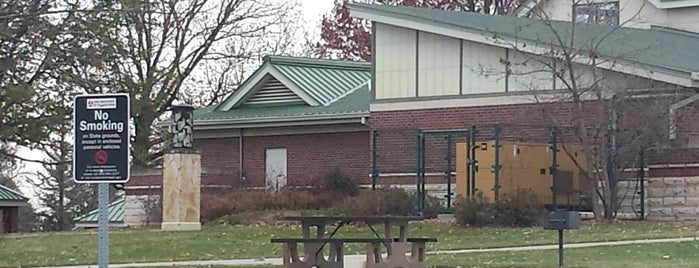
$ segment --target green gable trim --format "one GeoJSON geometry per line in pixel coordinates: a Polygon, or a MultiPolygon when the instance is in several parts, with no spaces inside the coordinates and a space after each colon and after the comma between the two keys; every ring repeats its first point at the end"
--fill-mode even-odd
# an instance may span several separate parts
{"type": "Polygon", "coordinates": [[[0,201],[7,202],[26,202],[30,199],[23,195],[5,186],[1,185],[0,186],[0,201]]]}
{"type": "Polygon", "coordinates": [[[371,98],[367,83],[363,85],[335,102],[327,106],[290,105],[286,106],[258,107],[241,107],[227,111],[219,111],[211,107],[200,109],[194,111],[195,125],[198,129],[204,129],[213,126],[217,126],[231,124],[245,124],[249,127],[256,124],[267,126],[284,125],[306,123],[314,121],[346,119],[350,122],[360,123],[362,117],[369,117],[369,105],[371,98]]]}
{"type": "Polygon", "coordinates": [[[526,43],[528,48],[535,46],[557,49],[559,43],[556,38],[561,38],[563,44],[572,44],[572,48],[579,50],[581,55],[588,56],[588,44],[597,44],[595,50],[602,59],[618,59],[615,63],[623,63],[632,67],[641,67],[647,73],[637,73],[638,69],[624,71],[640,76],[652,75],[654,71],[664,71],[686,85],[691,86],[699,86],[696,76],[699,71],[699,53],[695,52],[699,44],[699,34],[680,34],[659,28],[647,29],[626,28],[609,25],[589,24],[574,24],[570,22],[554,21],[549,23],[538,19],[518,18],[510,16],[493,16],[476,13],[398,6],[359,4],[349,4],[354,16],[358,13],[360,18],[373,19],[378,22],[409,28],[425,31],[436,29],[460,38],[466,35],[479,38],[480,42],[507,47],[515,43],[519,45],[526,43]],[[398,25],[398,22],[404,22],[412,25],[398,25]]]}
{"type": "Polygon", "coordinates": [[[259,68],[249,77],[225,100],[214,109],[224,111],[237,108],[245,104],[246,100],[253,96],[267,82],[270,75],[296,94],[310,106],[326,106],[369,80],[371,67],[369,63],[305,58],[274,56],[265,56],[263,65],[259,68]]]}
{"type": "MultiPolygon", "coordinates": [[[[124,223],[124,199],[120,199],[108,205],[108,222],[113,223],[124,223]]],[[[96,209],[91,211],[86,215],[79,217],[75,218],[74,221],[77,224],[94,223],[98,223],[98,209],[96,209]]]]}
{"type": "Polygon", "coordinates": [[[196,129],[281,126],[317,124],[361,123],[361,118],[368,117],[371,95],[369,87],[371,76],[371,63],[292,57],[266,56],[262,66],[255,71],[236,91],[220,104],[195,110],[194,115],[196,129]],[[292,98],[290,94],[301,94],[296,98],[292,98]],[[313,102],[308,102],[305,97],[311,98],[313,102]]]}

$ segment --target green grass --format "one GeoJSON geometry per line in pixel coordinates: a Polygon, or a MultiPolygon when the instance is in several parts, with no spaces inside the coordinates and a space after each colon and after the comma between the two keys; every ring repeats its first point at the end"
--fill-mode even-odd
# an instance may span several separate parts
{"type": "MultiPolygon", "coordinates": [[[[278,257],[281,255],[281,245],[268,242],[275,237],[298,237],[301,232],[299,225],[291,226],[205,226],[201,232],[162,232],[154,230],[110,231],[110,262],[114,263],[246,258],[278,257]]],[[[0,237],[0,267],[15,266],[64,265],[94,263],[96,259],[97,236],[95,232],[74,232],[44,233],[23,236],[8,236],[0,237]]],[[[549,244],[556,243],[557,235],[555,231],[545,231],[541,227],[523,228],[462,228],[440,223],[430,223],[419,222],[410,225],[409,235],[414,236],[437,237],[440,241],[430,246],[429,250],[479,248],[549,244]]],[[[699,225],[690,223],[617,222],[601,224],[586,222],[580,229],[566,231],[566,243],[574,242],[607,241],[650,238],[699,236],[699,225]]],[[[360,237],[372,235],[369,229],[347,226],[338,233],[338,237],[360,237]]],[[[351,245],[346,248],[346,254],[365,253],[365,245],[351,245]]],[[[547,251],[541,254],[555,254],[547,251]]],[[[443,258],[432,255],[430,258],[443,258]]],[[[524,252],[527,256],[533,252],[524,252]]]]}
{"type": "MultiPolygon", "coordinates": [[[[663,243],[638,245],[607,246],[573,249],[565,249],[564,254],[564,261],[565,267],[699,267],[699,242],[693,241],[691,242],[663,243]]],[[[538,250],[536,251],[500,252],[492,253],[477,253],[438,255],[429,255],[427,263],[447,267],[454,267],[458,266],[469,267],[558,267],[558,250],[538,250]]]]}

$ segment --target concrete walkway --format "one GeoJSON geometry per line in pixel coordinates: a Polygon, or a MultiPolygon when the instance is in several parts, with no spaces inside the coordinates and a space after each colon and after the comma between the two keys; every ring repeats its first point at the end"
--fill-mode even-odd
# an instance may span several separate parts
{"type": "MultiPolygon", "coordinates": [[[[120,267],[143,267],[166,266],[202,266],[219,265],[234,266],[271,265],[283,265],[283,258],[269,258],[267,259],[242,259],[220,260],[185,261],[165,262],[132,263],[120,264],[110,264],[109,267],[119,268],[120,267]]],[[[564,248],[581,248],[603,246],[609,246],[641,244],[677,242],[695,241],[699,241],[699,237],[688,237],[684,238],[672,238],[656,239],[632,240],[605,242],[572,243],[564,245],[564,248]]],[[[551,245],[524,246],[514,247],[492,248],[452,250],[431,251],[426,253],[430,255],[443,254],[453,254],[514,251],[545,250],[558,249],[558,244],[551,245]]],[[[349,255],[345,257],[345,267],[358,268],[364,266],[365,255],[349,255]]],[[[77,266],[59,266],[59,268],[90,268],[97,267],[97,265],[81,265],[77,266]]]]}

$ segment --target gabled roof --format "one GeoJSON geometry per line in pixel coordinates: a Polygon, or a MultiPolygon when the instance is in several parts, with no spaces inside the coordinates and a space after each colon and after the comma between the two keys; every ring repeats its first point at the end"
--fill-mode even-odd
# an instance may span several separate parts
{"type": "MultiPolygon", "coordinates": [[[[108,222],[111,224],[124,224],[124,199],[120,199],[113,202],[108,206],[108,222]]],[[[93,227],[97,227],[98,219],[98,209],[96,209],[91,211],[87,214],[74,219],[74,224],[75,222],[77,228],[93,227]]]]}
{"type": "MultiPolygon", "coordinates": [[[[495,46],[510,48],[516,45],[522,51],[543,55],[559,48],[557,38],[561,37],[563,45],[572,43],[573,48],[586,52],[590,43],[597,46],[594,50],[599,62],[607,61],[599,67],[684,86],[699,87],[699,53],[695,52],[699,44],[699,34],[678,31],[665,28],[639,29],[597,24],[590,24],[555,21],[548,22],[537,19],[518,18],[509,16],[494,16],[475,13],[397,6],[358,4],[349,4],[350,10],[353,16],[382,23],[439,34],[495,46]]],[[[582,56],[577,59],[579,63],[588,63],[590,59],[582,56]]]]}
{"type": "Polygon", "coordinates": [[[690,7],[699,6],[699,0],[648,0],[649,2],[659,9],[668,9],[679,8],[690,7]]]}
{"type": "Polygon", "coordinates": [[[23,195],[5,186],[0,185],[0,206],[24,206],[29,204],[25,203],[30,199],[23,195]]]}
{"type": "MultiPolygon", "coordinates": [[[[274,104],[271,97],[277,96],[294,98],[294,103],[304,103],[310,106],[327,106],[359,87],[370,79],[370,64],[365,62],[340,61],[305,58],[274,56],[265,56],[263,65],[254,73],[232,94],[218,106],[215,110],[226,111],[248,104],[253,100],[265,99],[267,106],[274,104]]],[[[289,102],[282,102],[282,106],[289,102]]]]}
{"type": "MultiPolygon", "coordinates": [[[[669,9],[691,7],[699,6],[699,0],[648,0],[655,8],[660,9],[669,9]]],[[[534,8],[541,4],[542,0],[522,0],[517,8],[513,14],[518,17],[527,17],[531,12],[534,8]]]]}
{"type": "Polygon", "coordinates": [[[266,56],[262,66],[253,73],[238,89],[219,105],[194,110],[195,126],[199,129],[282,126],[315,124],[360,123],[362,117],[367,117],[371,98],[369,87],[371,76],[371,63],[290,57],[266,56]]]}

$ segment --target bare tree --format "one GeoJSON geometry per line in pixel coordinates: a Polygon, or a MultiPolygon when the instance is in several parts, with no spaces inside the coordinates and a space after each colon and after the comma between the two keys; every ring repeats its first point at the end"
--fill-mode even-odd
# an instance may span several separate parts
{"type": "Polygon", "coordinates": [[[244,82],[251,72],[258,68],[264,56],[269,55],[306,56],[311,55],[311,47],[309,33],[303,25],[307,24],[302,15],[300,5],[297,1],[286,1],[283,6],[279,6],[277,12],[272,19],[275,23],[264,27],[262,30],[245,37],[235,37],[228,40],[212,51],[208,56],[204,58],[199,72],[193,75],[189,82],[184,87],[185,102],[198,106],[208,106],[218,103],[244,82]]]}
{"type": "Polygon", "coordinates": [[[287,5],[265,0],[226,0],[222,1],[200,0],[174,0],[120,1],[95,1],[81,7],[96,11],[81,14],[84,22],[80,24],[88,34],[94,37],[94,41],[86,44],[88,48],[104,52],[104,61],[92,65],[102,82],[100,91],[115,92],[128,92],[131,96],[131,109],[135,134],[132,139],[133,164],[139,166],[149,165],[162,154],[157,145],[164,141],[158,134],[154,124],[177,99],[187,99],[185,89],[187,83],[207,59],[223,55],[220,48],[228,43],[258,37],[268,28],[279,23],[278,14],[286,9],[287,5]]]}
{"type": "Polygon", "coordinates": [[[615,71],[620,63],[631,60],[643,53],[651,53],[653,44],[633,44],[624,42],[633,32],[623,28],[625,21],[618,26],[560,22],[552,20],[543,12],[539,12],[538,20],[512,20],[516,24],[516,35],[523,33],[517,40],[503,36],[494,36],[498,43],[505,44],[512,52],[510,58],[500,60],[507,66],[505,74],[509,79],[523,81],[520,86],[534,94],[540,114],[531,120],[542,118],[560,134],[565,152],[572,156],[573,152],[570,145],[579,145],[584,153],[584,163],[575,163],[591,184],[602,207],[596,216],[608,219],[615,217],[620,204],[623,200],[619,198],[617,184],[629,168],[635,167],[640,150],[659,150],[672,146],[667,134],[670,106],[690,93],[678,86],[660,83],[637,76],[621,74],[615,71]],[[547,30],[535,35],[524,33],[530,27],[547,30]],[[626,45],[613,50],[607,49],[613,43],[626,45]]]}

